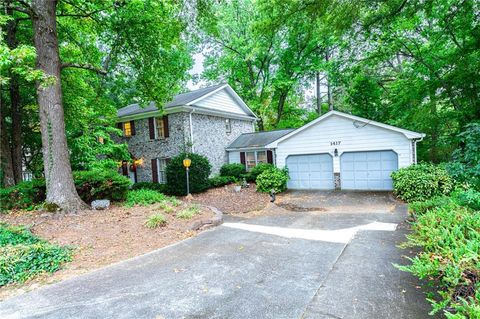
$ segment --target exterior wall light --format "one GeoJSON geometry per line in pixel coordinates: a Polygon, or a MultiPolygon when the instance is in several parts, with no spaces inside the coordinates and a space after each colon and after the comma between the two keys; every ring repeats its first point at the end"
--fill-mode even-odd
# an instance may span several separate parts
{"type": "Polygon", "coordinates": [[[335,149],[334,152],[334,156],[337,157],[338,157],[338,149],[335,149]]]}

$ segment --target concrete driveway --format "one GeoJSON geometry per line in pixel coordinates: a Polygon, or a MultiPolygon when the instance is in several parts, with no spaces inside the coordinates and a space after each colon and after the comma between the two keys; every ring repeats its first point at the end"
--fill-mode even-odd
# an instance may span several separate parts
{"type": "Polygon", "coordinates": [[[227,217],[224,225],[169,247],[10,299],[0,303],[0,318],[316,318],[428,318],[429,307],[417,282],[411,275],[398,271],[391,263],[405,263],[401,255],[406,253],[395,246],[404,239],[406,208],[397,202],[387,193],[290,192],[278,198],[279,206],[268,206],[266,216],[247,219],[227,217]]]}

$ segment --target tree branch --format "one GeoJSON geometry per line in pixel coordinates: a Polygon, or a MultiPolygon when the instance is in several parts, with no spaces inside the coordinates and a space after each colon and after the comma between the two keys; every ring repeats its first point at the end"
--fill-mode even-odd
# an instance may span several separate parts
{"type": "Polygon", "coordinates": [[[88,70],[95,72],[101,75],[106,75],[107,73],[107,71],[101,68],[93,66],[93,65],[86,63],[88,64],[70,63],[62,63],[62,69],[67,68],[76,68],[88,70]]]}

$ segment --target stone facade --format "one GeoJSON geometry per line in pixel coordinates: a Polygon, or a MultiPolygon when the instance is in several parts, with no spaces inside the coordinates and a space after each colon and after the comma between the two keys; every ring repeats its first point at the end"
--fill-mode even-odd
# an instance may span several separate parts
{"type": "MultiPolygon", "coordinates": [[[[144,119],[135,120],[135,127],[136,135],[129,137],[123,137],[116,140],[119,142],[124,142],[128,144],[128,148],[131,154],[136,158],[144,158],[144,163],[142,167],[137,167],[137,182],[152,182],[152,176],[151,159],[158,158],[171,158],[184,151],[191,151],[190,146],[190,128],[189,113],[185,112],[168,114],[169,130],[169,137],[159,139],[151,140],[149,134],[148,118],[144,119]]],[[[228,162],[227,153],[225,149],[228,145],[242,133],[254,132],[252,121],[230,119],[231,125],[231,133],[226,133],[225,120],[226,118],[214,116],[192,113],[193,141],[193,148],[194,152],[207,157],[212,166],[212,175],[217,174],[221,166],[228,162]]]]}

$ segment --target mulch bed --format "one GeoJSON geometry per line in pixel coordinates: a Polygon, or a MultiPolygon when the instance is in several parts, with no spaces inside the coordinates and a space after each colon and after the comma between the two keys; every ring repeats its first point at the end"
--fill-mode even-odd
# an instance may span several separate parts
{"type": "Polygon", "coordinates": [[[256,185],[251,183],[249,188],[244,188],[239,192],[235,192],[233,184],[211,189],[203,193],[195,194],[194,193],[192,202],[215,207],[226,214],[232,214],[245,213],[264,209],[271,199],[268,194],[256,192],[256,185]]]}
{"type": "Polygon", "coordinates": [[[32,233],[50,242],[75,247],[73,261],[65,265],[63,269],[51,275],[42,276],[22,285],[17,284],[6,286],[0,288],[0,300],[35,288],[41,285],[65,279],[104,266],[155,250],[195,235],[198,231],[192,230],[192,226],[197,225],[203,221],[211,220],[214,216],[213,212],[205,207],[201,207],[200,213],[191,219],[182,219],[175,217],[175,212],[185,208],[185,203],[175,208],[174,212],[166,213],[156,204],[144,207],[139,206],[128,208],[121,206],[113,206],[106,210],[102,211],[85,210],[75,214],[51,213],[36,211],[29,212],[25,211],[14,212],[7,214],[0,214],[0,222],[5,222],[9,224],[31,226],[32,233]],[[167,218],[167,226],[151,229],[145,227],[145,222],[152,213],[161,213],[167,218]]]}

